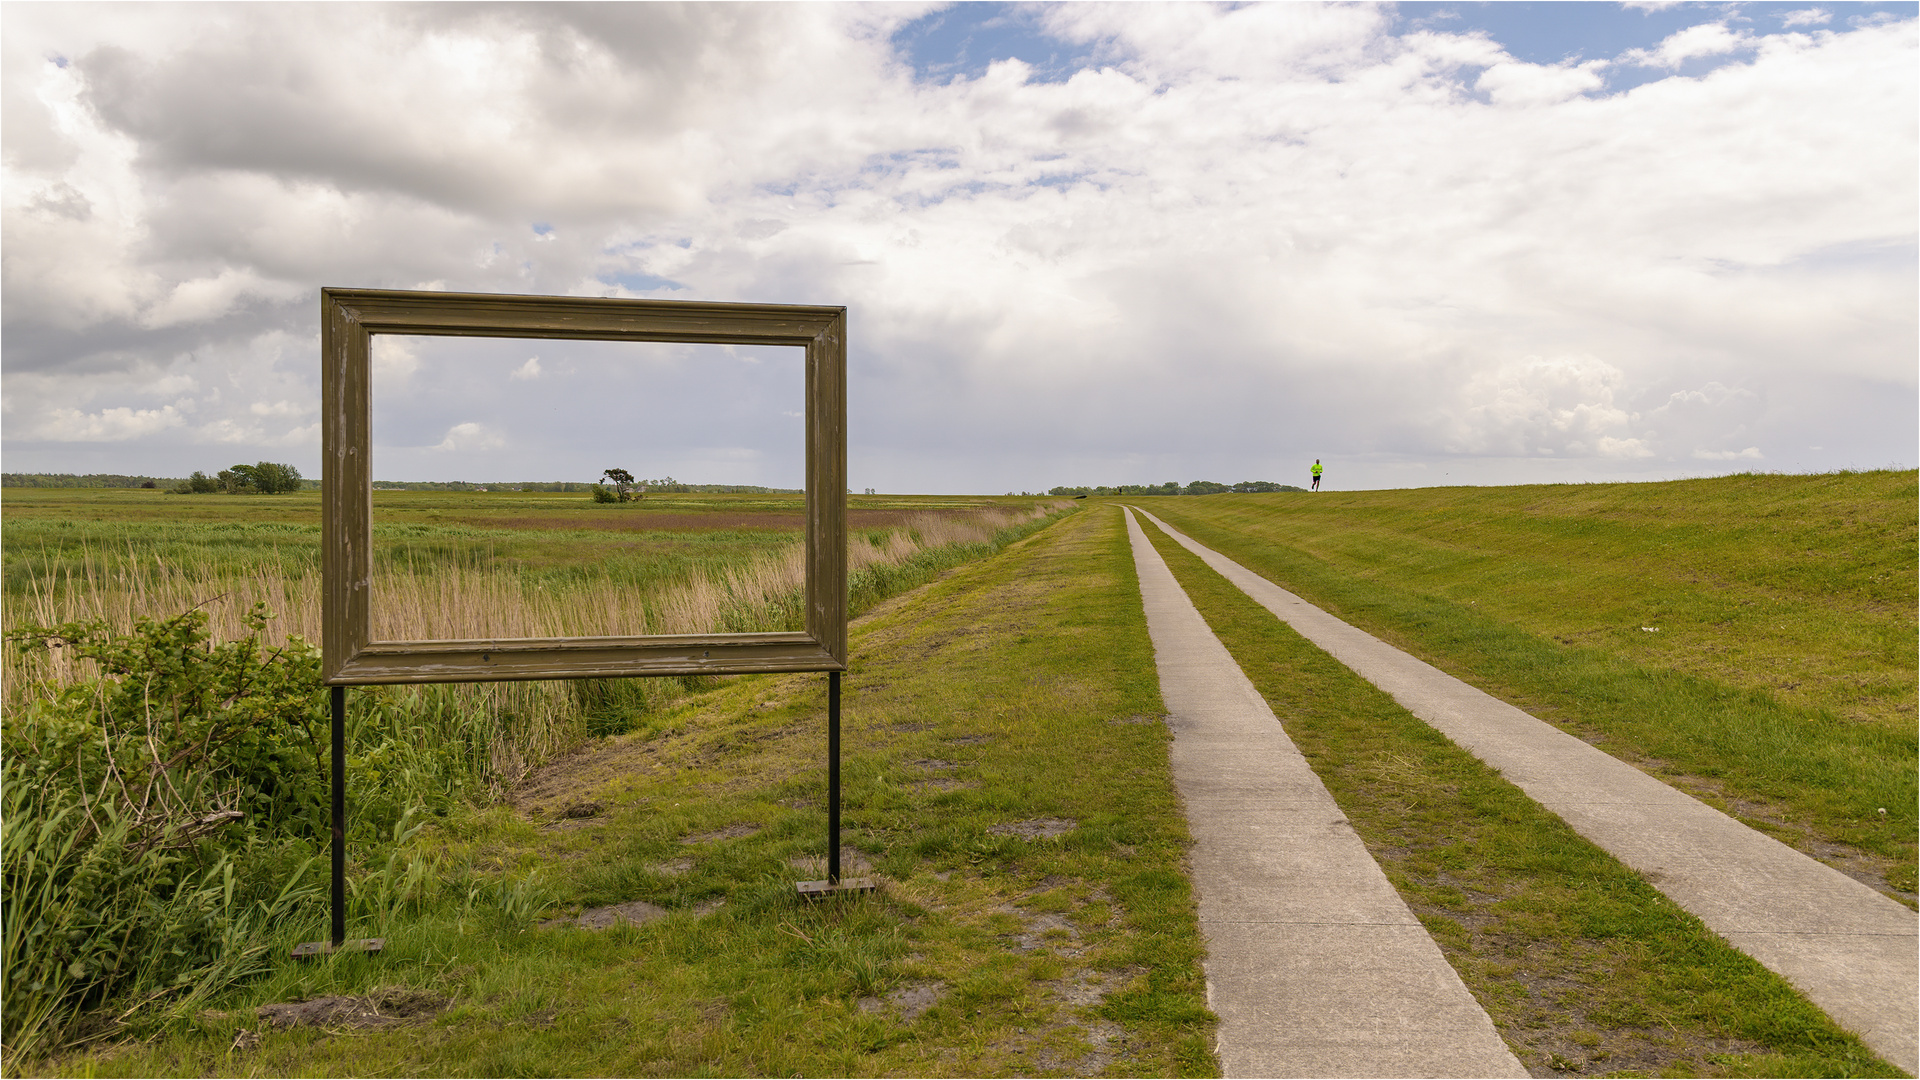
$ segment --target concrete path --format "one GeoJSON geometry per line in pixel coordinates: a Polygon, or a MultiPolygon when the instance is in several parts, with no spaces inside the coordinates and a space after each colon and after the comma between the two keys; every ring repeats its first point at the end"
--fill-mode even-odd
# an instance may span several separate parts
{"type": "Polygon", "coordinates": [[[1199,614],[1131,516],[1128,524],[1162,691],[1174,736],[1172,765],[1194,840],[1191,863],[1207,950],[1208,1003],[1220,1018],[1217,1049],[1227,1077],[1528,1076],[1423,927],[1404,904],[1268,707],[1199,614]]]}
{"type": "Polygon", "coordinates": [[[1586,838],[1615,856],[1733,945],[1783,977],[1890,1063],[1912,1074],[1920,1070],[1920,916],[1869,887],[1741,823],[1554,727],[1344,623],[1146,514],[1149,519],[1290,626],[1515,784],[1586,838]]]}

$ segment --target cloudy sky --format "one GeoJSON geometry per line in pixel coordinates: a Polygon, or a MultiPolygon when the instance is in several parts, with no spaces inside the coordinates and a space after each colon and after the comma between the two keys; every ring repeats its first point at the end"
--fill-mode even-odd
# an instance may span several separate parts
{"type": "MultiPolygon", "coordinates": [[[[1915,4],[629,5],[14,4],[0,6],[5,469],[174,475],[268,458],[318,474],[317,294],[322,285],[846,305],[850,310],[850,483],[883,491],[1003,492],[1061,484],[1266,479],[1300,483],[1318,456],[1333,487],[1663,478],[1748,470],[1810,471],[1915,463],[1920,64],[1915,4]]],[[[792,350],[382,338],[377,359],[375,474],[382,479],[592,479],[607,465],[695,482],[800,483],[800,370],[792,350]]]]}

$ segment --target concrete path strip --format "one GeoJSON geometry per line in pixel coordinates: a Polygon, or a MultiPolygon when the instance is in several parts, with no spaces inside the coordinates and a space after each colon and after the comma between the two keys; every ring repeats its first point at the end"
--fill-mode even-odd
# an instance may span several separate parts
{"type": "Polygon", "coordinates": [[[1172,765],[1194,840],[1191,864],[1207,951],[1208,1004],[1219,1017],[1218,1052],[1226,1075],[1287,1077],[1528,1076],[1428,934],[1401,899],[1264,701],[1202,618],[1130,515],[1128,525],[1162,692],[1174,734],[1172,765]]]}
{"type": "Polygon", "coordinates": [[[1500,773],[1592,842],[1615,856],[1733,945],[1788,981],[1890,1063],[1912,1074],[1920,1071],[1920,916],[1895,901],[1581,741],[1345,623],[1147,514],[1147,518],[1291,627],[1500,773]]]}

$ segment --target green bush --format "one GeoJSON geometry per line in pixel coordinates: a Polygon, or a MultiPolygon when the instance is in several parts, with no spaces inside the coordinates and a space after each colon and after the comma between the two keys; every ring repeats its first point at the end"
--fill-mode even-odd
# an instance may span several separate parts
{"type": "Polygon", "coordinates": [[[298,640],[264,652],[259,643],[269,613],[256,606],[246,639],[211,644],[204,611],[195,610],[167,620],[141,619],[131,634],[116,634],[97,622],[26,628],[8,636],[29,649],[67,648],[97,664],[101,675],[35,701],[0,727],[4,774],[3,876],[5,893],[4,1038],[11,1061],[59,1046],[85,1011],[119,997],[134,1011],[200,999],[258,968],[265,957],[260,932],[318,894],[305,881],[327,819],[321,738],[325,704],[316,651],[298,640]]]}
{"type": "MultiPolygon", "coordinates": [[[[196,609],[166,620],[140,619],[130,633],[115,633],[98,621],[23,628],[7,636],[28,650],[68,649],[97,666],[98,675],[39,697],[5,718],[0,728],[5,955],[0,998],[7,1073],[100,1027],[160,1023],[266,966],[270,939],[279,928],[322,919],[322,853],[330,831],[327,693],[320,681],[318,651],[298,638],[272,650],[261,646],[270,613],[256,604],[244,638],[213,643],[206,613],[196,609]]],[[[393,853],[418,829],[422,814],[444,814],[463,801],[470,783],[488,767],[489,741],[449,739],[448,730],[473,730],[471,718],[439,715],[453,700],[378,687],[351,694],[346,736],[353,805],[348,842],[367,863],[350,874],[351,910],[390,918],[389,907],[416,898],[425,867],[399,866],[393,853]]]]}
{"type": "Polygon", "coordinates": [[[278,649],[263,651],[260,642],[270,612],[258,604],[246,618],[251,633],[240,640],[212,645],[205,611],[193,610],[167,620],[140,619],[131,634],[115,635],[100,621],[25,628],[8,635],[28,649],[68,648],[97,664],[104,678],[79,683],[35,702],[6,725],[6,755],[32,782],[60,786],[112,801],[127,815],[137,843],[176,846],[239,817],[315,833],[326,824],[319,788],[294,781],[324,768],[325,694],[319,680],[319,651],[297,639],[278,649]]]}

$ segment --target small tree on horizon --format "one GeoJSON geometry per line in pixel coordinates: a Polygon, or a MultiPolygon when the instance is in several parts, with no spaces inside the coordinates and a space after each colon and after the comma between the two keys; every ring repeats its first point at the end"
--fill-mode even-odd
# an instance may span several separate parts
{"type": "Polygon", "coordinates": [[[612,481],[617,501],[623,502],[633,500],[634,496],[631,489],[635,482],[633,474],[622,468],[610,468],[603,471],[602,479],[612,481]]]}

